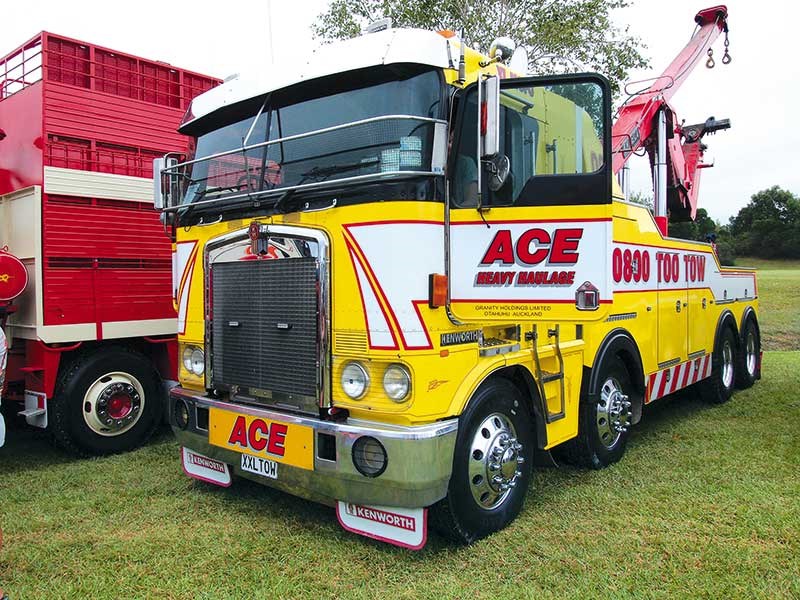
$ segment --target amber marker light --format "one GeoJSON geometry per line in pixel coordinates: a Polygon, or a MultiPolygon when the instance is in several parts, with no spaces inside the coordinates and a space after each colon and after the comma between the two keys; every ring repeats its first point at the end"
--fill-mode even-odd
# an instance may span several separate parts
{"type": "Polygon", "coordinates": [[[429,274],[429,306],[432,308],[440,307],[445,305],[447,300],[448,280],[446,275],[436,274],[429,274]]]}

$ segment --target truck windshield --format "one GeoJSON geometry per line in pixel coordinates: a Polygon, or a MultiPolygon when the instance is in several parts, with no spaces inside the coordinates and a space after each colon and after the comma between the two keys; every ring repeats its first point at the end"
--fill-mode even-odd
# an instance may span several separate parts
{"type": "Polygon", "coordinates": [[[394,65],[371,68],[302,83],[234,107],[199,124],[204,128],[195,132],[196,146],[192,160],[179,167],[185,185],[181,205],[216,200],[265,199],[264,204],[277,203],[288,194],[327,186],[337,181],[343,183],[440,174],[432,171],[432,152],[435,129],[443,114],[443,85],[439,72],[417,65],[394,65]]]}

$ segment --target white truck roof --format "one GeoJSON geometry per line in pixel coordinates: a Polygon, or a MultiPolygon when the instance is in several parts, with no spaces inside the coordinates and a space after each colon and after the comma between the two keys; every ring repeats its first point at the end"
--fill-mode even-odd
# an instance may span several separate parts
{"type": "Polygon", "coordinates": [[[223,107],[304,81],[372,66],[402,63],[414,63],[444,68],[457,65],[459,44],[457,37],[448,52],[449,40],[437,33],[420,29],[389,29],[325,45],[314,50],[310,58],[300,63],[286,62],[280,65],[266,65],[263,73],[256,77],[236,77],[196,97],[190,105],[190,117],[183,125],[210,114],[223,107]]]}

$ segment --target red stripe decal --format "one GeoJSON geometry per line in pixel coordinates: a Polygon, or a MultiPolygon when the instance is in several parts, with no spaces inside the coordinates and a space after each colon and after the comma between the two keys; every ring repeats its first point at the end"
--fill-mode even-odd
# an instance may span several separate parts
{"type": "Polygon", "coordinates": [[[681,386],[681,388],[688,387],[691,374],[693,370],[693,366],[692,361],[688,361],[690,362],[685,363],[685,370],[681,386]]]}
{"type": "Polygon", "coordinates": [[[668,384],[667,380],[668,378],[669,369],[665,369],[667,370],[662,371],[662,377],[661,384],[656,398],[660,398],[667,394],[665,389],[668,384]]]}

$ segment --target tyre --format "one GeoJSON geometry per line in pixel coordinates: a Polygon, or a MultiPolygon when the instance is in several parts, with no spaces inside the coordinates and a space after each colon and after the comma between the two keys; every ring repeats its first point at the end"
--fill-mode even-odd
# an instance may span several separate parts
{"type": "Polygon", "coordinates": [[[80,357],[67,367],[59,378],[54,398],[49,406],[50,428],[57,444],[69,451],[84,455],[105,455],[131,450],[144,444],[158,425],[164,404],[164,394],[159,376],[148,359],[137,352],[124,348],[117,347],[100,349],[80,357]]]}
{"type": "Polygon", "coordinates": [[[471,543],[505,527],[520,513],[529,484],[535,443],[531,418],[527,407],[517,387],[505,379],[495,379],[487,382],[478,389],[461,417],[453,461],[453,469],[446,497],[430,509],[431,523],[442,535],[460,543],[471,543]]]}
{"type": "Polygon", "coordinates": [[[714,404],[720,404],[728,401],[732,394],[736,377],[737,350],[736,335],[731,327],[725,326],[720,333],[719,337],[716,341],[712,358],[712,368],[711,375],[697,384],[700,397],[705,401],[714,404]]]}
{"type": "Polygon", "coordinates": [[[736,364],[736,387],[740,389],[745,389],[751,387],[759,377],[760,361],[760,335],[754,318],[751,317],[746,320],[742,330],[741,343],[741,350],[738,354],[738,360],[736,364]]]}
{"type": "Polygon", "coordinates": [[[613,356],[604,361],[598,368],[598,391],[590,395],[587,384],[582,391],[579,412],[578,436],[563,445],[557,454],[565,461],[576,466],[595,469],[604,468],[620,460],[624,454],[630,433],[631,409],[630,395],[634,393],[632,381],[626,366],[619,357],[613,356]]]}

